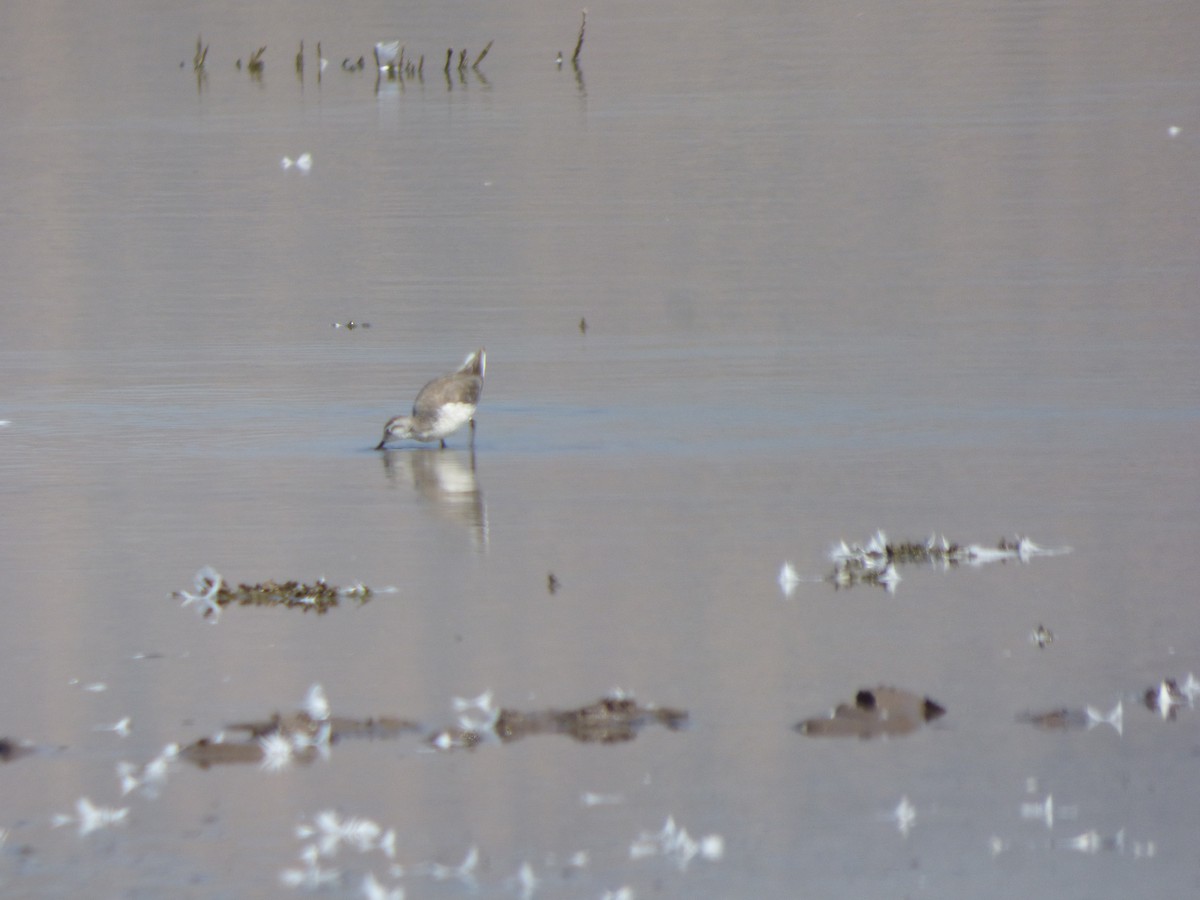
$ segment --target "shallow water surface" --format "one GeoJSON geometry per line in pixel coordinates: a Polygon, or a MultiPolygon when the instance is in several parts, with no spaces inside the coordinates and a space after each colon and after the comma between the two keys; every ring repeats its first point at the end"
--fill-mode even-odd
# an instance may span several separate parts
{"type": "Polygon", "coordinates": [[[4,572],[0,672],[8,686],[0,734],[35,750],[0,764],[0,891],[6,896],[291,896],[311,888],[336,897],[403,888],[409,896],[1104,897],[1187,895],[1200,888],[1190,825],[1198,719],[1187,676],[1200,670],[1200,624],[1189,574],[1200,529],[1200,270],[1195,251],[1200,94],[1188,39],[1200,25],[1191,3],[1107,9],[1081,4],[880,4],[823,10],[615,2],[589,8],[581,70],[554,64],[578,39],[579,11],[469,3],[399,11],[381,4],[168,4],[151,17],[138,5],[13,8],[0,32],[1,159],[9,189],[0,224],[0,572],[4,572]],[[684,729],[647,726],[627,741],[585,742],[555,733],[439,750],[436,737],[490,690],[490,709],[533,715],[623,697],[688,713],[684,729]],[[203,768],[161,753],[300,709],[319,683],[335,717],[413,721],[414,733],[321,742],[288,756],[203,768]],[[489,360],[476,438],[375,453],[383,423],[480,344],[489,360]],[[900,564],[893,586],[834,586],[831,547],[868,542],[879,528],[895,543],[937,536],[989,549],[1021,535],[1058,554],[970,565],[900,564]],[[327,611],[232,606],[205,620],[177,597],[207,564],[231,584],[294,580],[376,591],[327,611]],[[947,710],[911,733],[867,741],[802,734],[793,727],[878,686],[896,686],[947,710]],[[424,75],[396,81],[342,66],[398,35],[424,75]],[[477,52],[496,41],[478,70],[441,72],[447,46],[477,52]],[[1068,728],[1036,727],[1022,715],[1061,712],[1068,728]],[[203,74],[191,69],[197,33],[210,47],[203,74]],[[786,561],[799,578],[789,594],[777,582],[786,561]],[[261,79],[243,65],[265,43],[261,79]],[[309,172],[280,164],[309,152],[309,172]],[[317,41],[331,64],[317,80],[317,41]],[[47,56],[75,47],[70,67],[47,56]]]}

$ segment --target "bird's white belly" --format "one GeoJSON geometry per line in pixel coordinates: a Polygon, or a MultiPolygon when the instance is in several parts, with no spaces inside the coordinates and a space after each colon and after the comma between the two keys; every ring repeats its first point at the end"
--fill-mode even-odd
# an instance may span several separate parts
{"type": "Polygon", "coordinates": [[[437,415],[427,431],[432,438],[443,438],[458,430],[470,420],[476,409],[475,405],[463,403],[447,403],[439,408],[437,415]]]}

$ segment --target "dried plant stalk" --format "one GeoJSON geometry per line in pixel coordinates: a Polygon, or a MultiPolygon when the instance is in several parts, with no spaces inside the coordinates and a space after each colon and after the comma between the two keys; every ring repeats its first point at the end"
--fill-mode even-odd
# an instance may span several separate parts
{"type": "Polygon", "coordinates": [[[487,55],[495,40],[490,40],[476,58],[472,65],[472,69],[477,69],[480,64],[487,55]]]}
{"type": "Polygon", "coordinates": [[[572,63],[576,64],[581,53],[585,35],[587,10],[585,7],[582,12],[582,20],[577,42],[572,58],[572,63]]]}

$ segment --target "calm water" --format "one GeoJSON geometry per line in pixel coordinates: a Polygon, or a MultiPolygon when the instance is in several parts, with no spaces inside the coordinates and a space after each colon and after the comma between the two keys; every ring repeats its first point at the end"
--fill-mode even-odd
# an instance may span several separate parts
{"type": "Polygon", "coordinates": [[[413,897],[522,896],[521,865],[537,876],[536,897],[596,897],[626,886],[640,896],[1071,897],[1186,896],[1200,889],[1192,798],[1200,716],[1184,704],[1169,721],[1139,703],[1142,690],[1200,669],[1192,552],[1200,538],[1199,82],[1194,51],[1200,8],[1184,1],[1107,9],[1084,3],[892,3],[771,10],[716,3],[590,4],[580,74],[553,61],[575,47],[579,10],[526,4],[146,4],[11,4],[0,19],[0,157],[6,188],[0,215],[0,603],[0,675],[7,685],[0,736],[36,743],[42,753],[0,765],[0,891],[6,896],[291,896],[279,873],[303,867],[297,826],[330,809],[396,829],[395,859],[345,848],[319,863],[342,874],[324,893],[354,897],[368,872],[413,897]],[[338,716],[400,715],[434,728],[454,723],[453,699],[492,690],[497,705],[528,711],[586,704],[615,689],[691,713],[687,731],[648,728],[633,742],[597,747],[554,736],[439,754],[412,740],[344,742],[313,766],[174,768],[157,795],[120,793],[117,766],[298,705],[319,682],[338,716]],[[879,527],[896,539],[994,543],[1019,533],[1068,555],[944,572],[908,566],[896,591],[825,584],[833,543],[865,540],[879,527]],[[490,357],[473,456],[462,433],[446,451],[371,452],[386,419],[481,343],[490,357]],[[213,627],[171,598],[207,563],[234,582],[293,579],[398,589],[319,618],[281,609],[228,609],[213,627]],[[947,716],[910,737],[860,743],[802,737],[790,727],[875,684],[894,684],[938,700],[947,716]],[[722,836],[721,859],[631,858],[630,844],[671,817],[693,837],[722,836]],[[1107,709],[1122,700],[1124,728],[1041,732],[1015,718],[1025,711],[1107,709]],[[374,83],[370,47],[396,35],[425,63],[423,80],[374,83]],[[53,821],[83,798],[128,812],[122,823],[85,836],[53,821]],[[477,51],[496,40],[479,73],[441,74],[446,46],[477,51]],[[431,867],[458,866],[475,846],[474,887],[431,867]],[[787,597],[775,580],[785,559],[806,579],[787,597]],[[262,79],[234,67],[267,44],[262,79]],[[202,78],[191,71],[197,33],[211,46],[202,78]],[[906,836],[892,813],[906,796],[916,812],[906,836]],[[1040,622],[1055,634],[1044,650],[1028,639],[1040,622]],[[309,151],[311,172],[280,166],[309,151]],[[1025,808],[1053,796],[1054,818],[1025,808]],[[1094,830],[1097,853],[1070,846],[1094,830]],[[316,80],[316,41],[331,64],[316,80]]]}

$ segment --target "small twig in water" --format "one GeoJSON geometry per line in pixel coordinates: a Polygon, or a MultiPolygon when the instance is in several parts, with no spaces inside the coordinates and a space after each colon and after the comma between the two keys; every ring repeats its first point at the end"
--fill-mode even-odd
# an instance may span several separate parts
{"type": "Polygon", "coordinates": [[[585,7],[582,12],[582,20],[577,43],[572,58],[573,65],[577,63],[583,46],[585,33],[587,10],[585,7]]]}
{"type": "Polygon", "coordinates": [[[489,40],[489,41],[473,62],[471,68],[477,70],[480,64],[486,56],[494,42],[494,40],[489,40]]]}
{"type": "Polygon", "coordinates": [[[467,51],[465,48],[460,51],[459,58],[458,67],[457,65],[458,71],[462,72],[466,67],[466,57],[467,51]]]}
{"type": "Polygon", "coordinates": [[[444,73],[448,74],[450,69],[451,64],[453,55],[453,49],[448,47],[446,61],[444,69],[444,73]]]}

